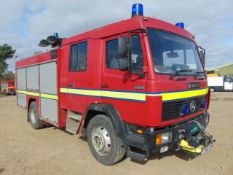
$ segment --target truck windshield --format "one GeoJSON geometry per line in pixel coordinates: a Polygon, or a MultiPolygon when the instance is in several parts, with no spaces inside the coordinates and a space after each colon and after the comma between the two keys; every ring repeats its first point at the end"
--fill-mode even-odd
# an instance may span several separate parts
{"type": "Polygon", "coordinates": [[[159,30],[152,29],[148,29],[148,34],[151,51],[156,72],[164,74],[174,74],[179,75],[177,74],[188,75],[192,75],[203,72],[203,69],[198,55],[196,46],[194,42],[190,40],[180,36],[174,34],[159,30]]]}

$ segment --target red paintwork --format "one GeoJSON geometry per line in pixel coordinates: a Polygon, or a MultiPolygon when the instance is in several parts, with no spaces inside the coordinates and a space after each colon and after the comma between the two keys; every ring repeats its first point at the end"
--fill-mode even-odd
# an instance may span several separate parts
{"type": "MultiPolygon", "coordinates": [[[[201,88],[206,88],[207,84],[206,80],[197,80],[190,76],[186,80],[180,81],[171,80],[168,75],[159,75],[154,72],[154,67],[149,47],[149,43],[146,34],[141,34],[142,44],[143,49],[145,70],[147,70],[146,77],[143,79],[131,74],[117,70],[108,69],[105,64],[105,41],[123,35],[129,35],[129,31],[150,27],[164,30],[172,32],[190,39],[194,41],[194,37],[192,34],[185,30],[163,21],[151,18],[138,16],[133,18],[122,21],[112,24],[81,34],[63,40],[61,49],[58,50],[59,54],[57,59],[58,75],[58,90],[62,87],[69,88],[68,84],[73,83],[75,88],[81,88],[105,90],[113,90],[136,91],[134,87],[139,85],[146,87],[142,90],[137,92],[161,92],[181,90],[187,90],[187,82],[193,81],[201,83],[201,88]],[[88,40],[88,64],[86,72],[69,72],[70,46],[84,40],[88,40]],[[101,84],[107,84],[109,88],[101,88],[101,84]]],[[[195,115],[190,115],[184,118],[163,122],[161,120],[161,112],[162,106],[161,97],[147,97],[146,102],[139,102],[96,97],[72,95],[58,92],[59,100],[58,99],[59,119],[58,127],[65,127],[67,109],[85,114],[88,107],[91,103],[108,103],[113,105],[118,111],[121,116],[123,121],[142,126],[155,126],[160,127],[191,118],[195,115]]],[[[16,65],[17,68],[49,61],[51,60],[49,52],[41,54],[17,62],[16,65]]]]}
{"type": "Polygon", "coordinates": [[[2,81],[0,83],[2,86],[3,84],[7,85],[7,88],[5,92],[4,93],[2,89],[1,92],[2,93],[11,94],[11,92],[15,92],[16,88],[15,81],[13,78],[12,80],[2,81]]]}

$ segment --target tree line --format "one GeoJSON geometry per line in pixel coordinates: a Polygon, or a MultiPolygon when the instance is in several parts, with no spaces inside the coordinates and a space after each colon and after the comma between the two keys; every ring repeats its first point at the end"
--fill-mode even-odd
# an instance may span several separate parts
{"type": "Polygon", "coordinates": [[[15,73],[11,71],[6,70],[8,69],[7,59],[12,59],[16,51],[16,50],[11,47],[11,46],[7,44],[2,44],[4,45],[0,45],[0,81],[3,81],[13,79],[15,78],[15,73]]]}

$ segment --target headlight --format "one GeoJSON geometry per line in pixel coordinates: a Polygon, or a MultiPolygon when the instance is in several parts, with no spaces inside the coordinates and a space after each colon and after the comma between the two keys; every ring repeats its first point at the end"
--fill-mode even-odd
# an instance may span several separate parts
{"type": "Polygon", "coordinates": [[[170,132],[163,132],[165,133],[161,133],[157,135],[156,136],[156,145],[164,144],[167,143],[171,142],[172,138],[172,133],[170,132]]]}

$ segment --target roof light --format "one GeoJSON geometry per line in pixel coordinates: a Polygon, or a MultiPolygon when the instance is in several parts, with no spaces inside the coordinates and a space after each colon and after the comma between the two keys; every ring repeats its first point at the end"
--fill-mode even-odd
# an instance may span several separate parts
{"type": "Polygon", "coordinates": [[[177,25],[176,26],[181,28],[184,29],[184,23],[183,22],[179,22],[175,24],[177,25]]]}
{"type": "Polygon", "coordinates": [[[137,16],[143,16],[143,5],[140,3],[136,3],[132,5],[132,17],[137,16]]]}
{"type": "Polygon", "coordinates": [[[59,38],[59,36],[57,32],[55,32],[53,36],[56,38],[59,38]]]}

